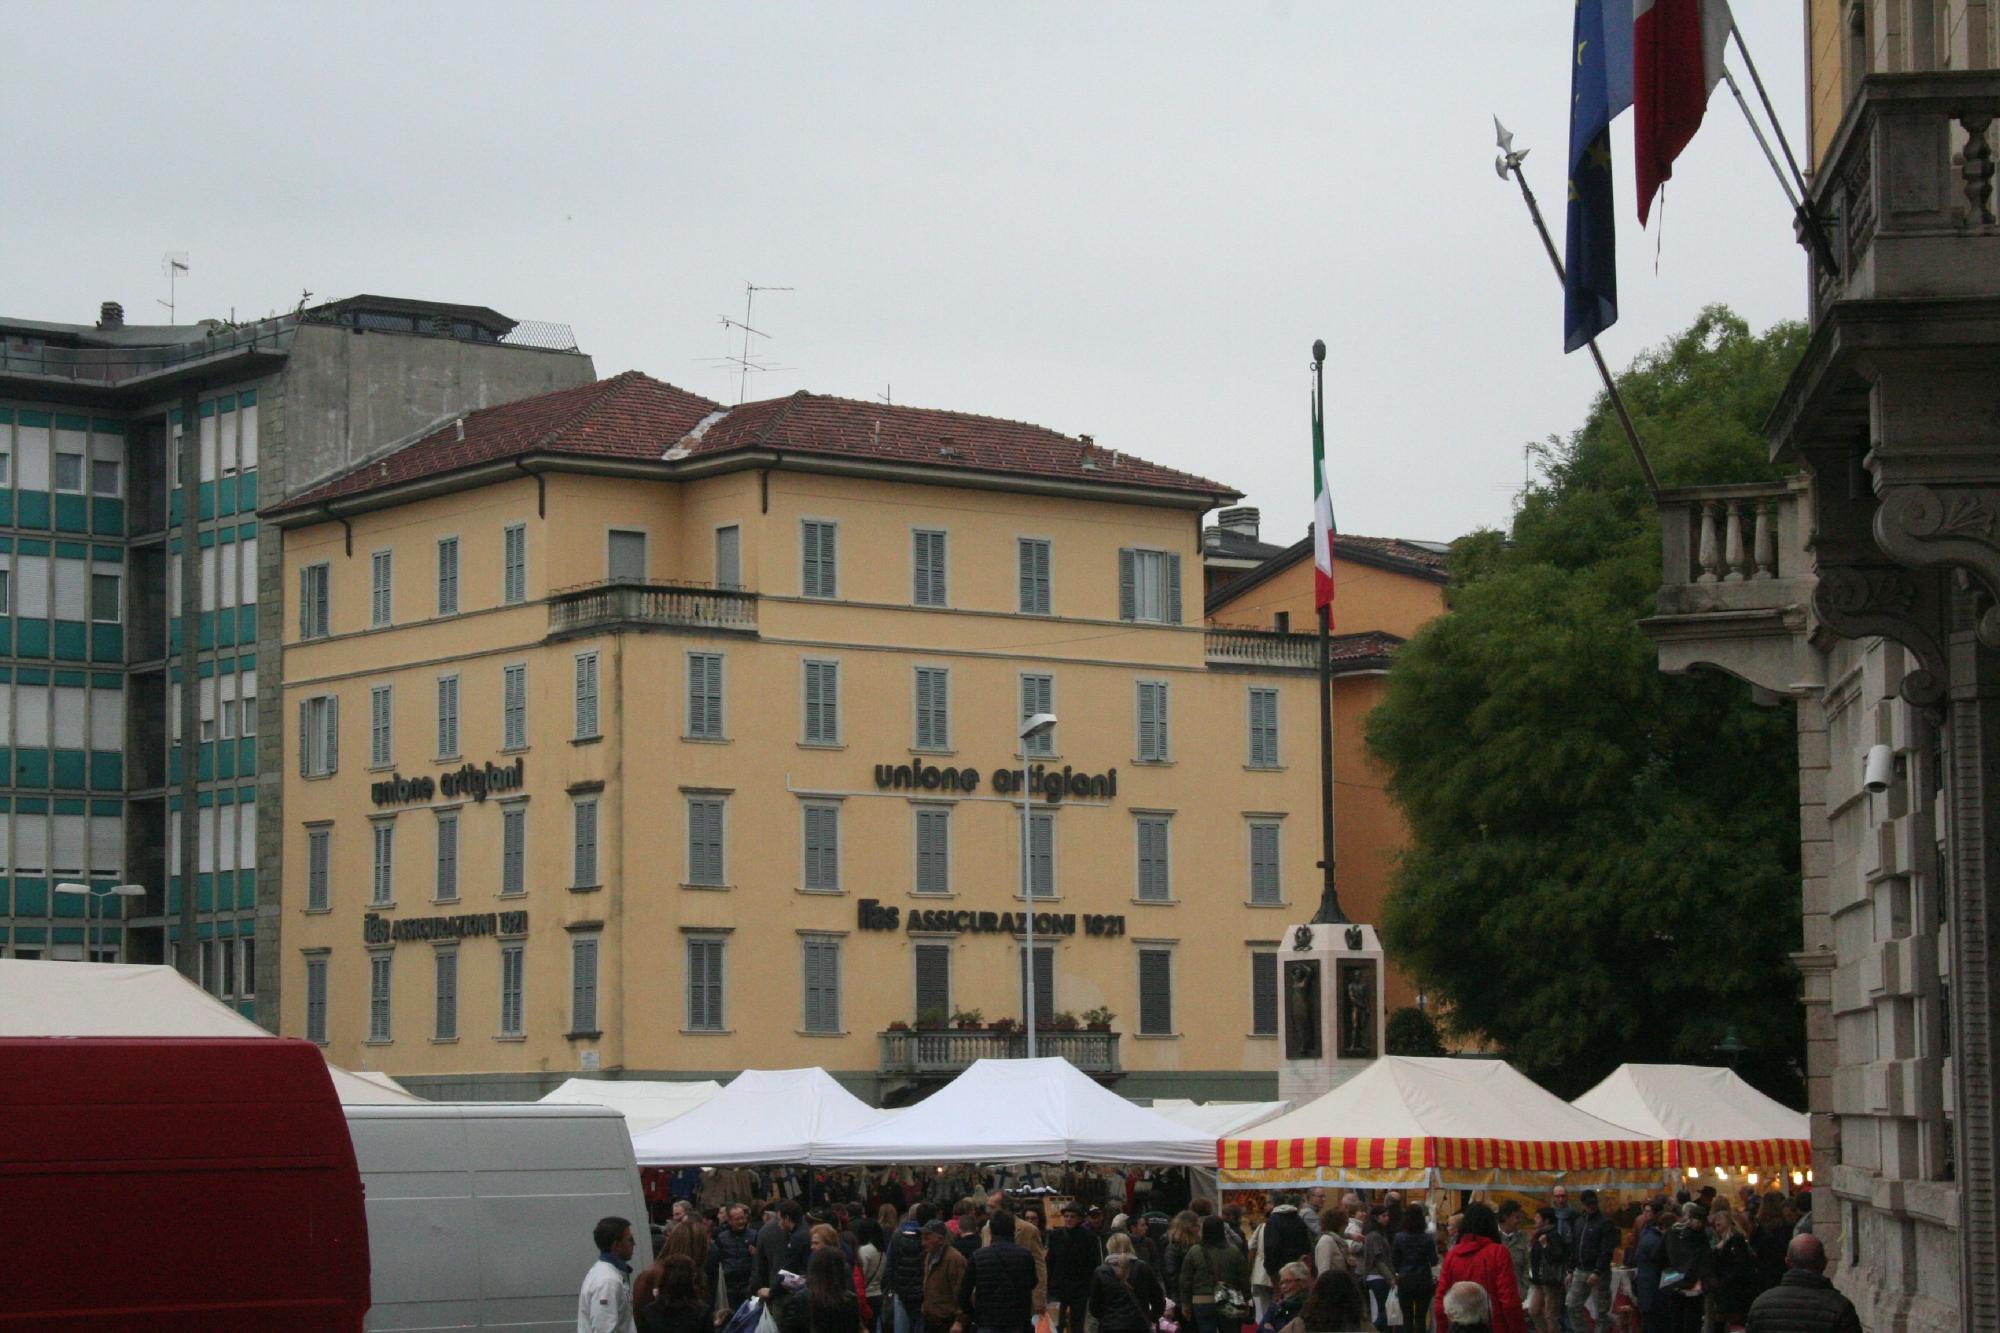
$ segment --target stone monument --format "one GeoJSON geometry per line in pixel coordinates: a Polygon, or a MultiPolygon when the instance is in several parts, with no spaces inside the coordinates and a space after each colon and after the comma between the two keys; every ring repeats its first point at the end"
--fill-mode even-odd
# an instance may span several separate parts
{"type": "Polygon", "coordinates": [[[1340,1085],[1382,1053],[1385,1029],[1383,955],[1374,927],[1346,922],[1316,921],[1291,927],[1282,940],[1278,956],[1281,1001],[1279,1037],[1278,1096],[1302,1105],[1340,1085]]]}

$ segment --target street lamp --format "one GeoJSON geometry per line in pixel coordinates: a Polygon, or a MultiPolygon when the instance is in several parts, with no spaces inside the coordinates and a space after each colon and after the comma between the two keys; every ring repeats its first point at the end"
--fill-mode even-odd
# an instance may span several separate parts
{"type": "Polygon", "coordinates": [[[1036,1010],[1035,1006],[1038,978],[1034,948],[1034,900],[1031,858],[1031,785],[1029,781],[1028,747],[1031,740],[1047,734],[1058,722],[1054,713],[1034,713],[1022,723],[1019,730],[1019,749],[1023,767],[1020,788],[1022,805],[1021,828],[1021,869],[1025,907],[1025,1008],[1026,1054],[1031,1059],[1037,1056],[1036,1010]]]}
{"type": "Polygon", "coordinates": [[[60,895],[83,896],[86,900],[87,934],[88,953],[96,953],[96,922],[101,919],[101,913],[93,914],[91,910],[91,899],[117,897],[126,898],[143,897],[146,893],[145,887],[137,884],[122,884],[100,888],[79,882],[62,882],[54,885],[54,892],[60,895]]]}

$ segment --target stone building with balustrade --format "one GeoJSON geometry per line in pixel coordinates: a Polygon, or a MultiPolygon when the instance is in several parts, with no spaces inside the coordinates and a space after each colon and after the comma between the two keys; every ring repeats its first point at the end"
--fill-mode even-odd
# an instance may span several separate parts
{"type": "Polygon", "coordinates": [[[1798,470],[1781,485],[1692,487],[1663,494],[1663,582],[1649,629],[1664,670],[1724,669],[1798,717],[1804,936],[1795,960],[1802,974],[1814,1147],[1814,1224],[1871,1330],[2000,1328],[2000,1179],[1996,1179],[1996,987],[2000,978],[2000,398],[2000,230],[1993,187],[1996,123],[2000,113],[2000,6],[1969,0],[1916,3],[1807,3],[1812,207],[1831,240],[1827,261],[1807,260],[1812,332],[1805,356],[1768,424],[1774,459],[1798,470]]]}

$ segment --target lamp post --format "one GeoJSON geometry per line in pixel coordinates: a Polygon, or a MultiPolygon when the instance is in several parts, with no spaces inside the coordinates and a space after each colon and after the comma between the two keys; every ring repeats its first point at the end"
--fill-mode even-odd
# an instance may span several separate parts
{"type": "Polygon", "coordinates": [[[54,892],[61,895],[82,896],[86,901],[87,935],[87,952],[92,953],[96,951],[96,923],[101,917],[101,913],[92,914],[92,899],[117,897],[124,898],[143,897],[146,892],[144,886],[133,884],[122,884],[100,888],[79,882],[62,882],[54,885],[54,892]]]}
{"type": "Polygon", "coordinates": [[[1021,868],[1025,909],[1025,1008],[1026,1054],[1030,1060],[1037,1057],[1036,994],[1038,979],[1034,946],[1034,918],[1035,914],[1031,854],[1032,792],[1029,780],[1028,746],[1032,739],[1047,734],[1057,723],[1056,715],[1044,712],[1031,715],[1021,725],[1019,731],[1019,749],[1022,762],[1021,785],[1021,868]]]}

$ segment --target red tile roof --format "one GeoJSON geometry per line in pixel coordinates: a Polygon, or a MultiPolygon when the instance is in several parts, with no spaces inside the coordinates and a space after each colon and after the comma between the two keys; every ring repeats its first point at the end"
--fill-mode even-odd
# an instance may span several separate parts
{"type": "Polygon", "coordinates": [[[512,458],[549,454],[628,460],[704,458],[742,451],[769,451],[1002,475],[1021,475],[1212,496],[1220,504],[1239,497],[1229,487],[1037,426],[984,416],[799,393],[730,409],[637,372],[626,372],[609,379],[481,410],[270,509],[271,514],[293,513],[332,501],[512,458]]]}

